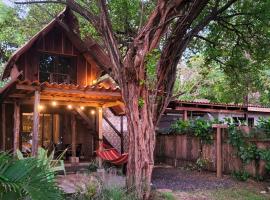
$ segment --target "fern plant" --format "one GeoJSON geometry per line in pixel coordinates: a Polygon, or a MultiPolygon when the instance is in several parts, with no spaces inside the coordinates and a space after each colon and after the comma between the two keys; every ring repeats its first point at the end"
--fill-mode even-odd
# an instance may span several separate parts
{"type": "Polygon", "coordinates": [[[31,157],[22,159],[18,159],[7,153],[1,151],[0,156],[0,199],[10,199],[19,200],[24,199],[39,200],[43,200],[45,199],[50,200],[54,200],[63,199],[62,193],[57,186],[54,178],[53,173],[49,168],[47,164],[42,162],[37,158],[31,157]]]}

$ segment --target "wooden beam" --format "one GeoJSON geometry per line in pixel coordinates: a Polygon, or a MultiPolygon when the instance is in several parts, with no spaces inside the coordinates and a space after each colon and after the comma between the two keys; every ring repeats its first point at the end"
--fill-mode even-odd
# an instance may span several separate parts
{"type": "Polygon", "coordinates": [[[217,168],[217,178],[221,178],[222,176],[222,141],[221,128],[217,128],[217,138],[216,136],[217,148],[216,156],[217,164],[216,162],[217,168]]]}
{"type": "Polygon", "coordinates": [[[120,138],[121,136],[121,134],[117,129],[105,115],[103,115],[104,120],[105,120],[114,131],[120,138]]]}
{"type": "Polygon", "coordinates": [[[35,93],[34,107],[33,120],[33,126],[32,143],[32,156],[37,156],[38,152],[38,142],[39,126],[39,113],[40,97],[40,91],[36,90],[35,93]]]}
{"type": "MultiPolygon", "coordinates": [[[[97,118],[97,128],[99,143],[99,150],[102,150],[103,148],[102,144],[103,142],[103,131],[102,133],[103,129],[102,123],[103,119],[103,110],[100,106],[100,108],[97,108],[97,113],[96,111],[97,115],[96,114],[97,118]]],[[[98,158],[98,163],[100,170],[102,167],[102,160],[99,156],[98,158]]]]}
{"type": "Polygon", "coordinates": [[[44,92],[52,93],[65,94],[70,94],[77,95],[75,94],[82,95],[101,96],[108,96],[117,97],[121,97],[121,92],[119,91],[97,91],[89,89],[82,90],[80,89],[73,89],[55,88],[49,88],[45,86],[44,87],[40,86],[25,85],[17,84],[16,87],[17,90],[26,90],[33,91],[41,89],[43,93],[44,92]]]}
{"type": "MultiPolygon", "coordinates": [[[[101,105],[104,107],[110,107],[118,105],[120,105],[120,101],[119,101],[113,97],[114,98],[108,99],[100,99],[92,97],[93,98],[76,97],[62,96],[64,97],[59,96],[49,95],[42,95],[42,93],[40,97],[41,101],[50,101],[53,99],[56,101],[62,102],[64,104],[68,102],[74,102],[82,104],[93,104],[97,105],[93,107],[100,107],[101,105]]],[[[13,94],[8,96],[10,97],[8,98],[19,98],[24,100],[20,101],[22,103],[29,103],[27,102],[33,103],[34,101],[34,97],[28,97],[24,94],[13,94]]]]}
{"type": "Polygon", "coordinates": [[[71,117],[71,126],[72,140],[71,138],[72,142],[71,140],[72,153],[72,157],[76,157],[76,142],[77,144],[76,137],[76,121],[75,116],[72,112],[71,117]]]}
{"type": "Polygon", "coordinates": [[[124,152],[124,138],[123,123],[123,116],[120,116],[120,131],[121,135],[120,140],[121,138],[121,154],[125,153],[124,152]]]}
{"type": "Polygon", "coordinates": [[[13,144],[13,152],[15,155],[18,148],[19,150],[19,140],[20,124],[20,106],[18,102],[15,102],[14,105],[14,116],[13,114],[14,120],[14,124],[13,133],[14,137],[13,144]]]}
{"type": "Polygon", "coordinates": [[[186,110],[184,110],[183,116],[183,120],[186,121],[188,120],[188,111],[186,110]]]}
{"type": "Polygon", "coordinates": [[[218,109],[202,108],[186,107],[177,107],[174,109],[166,109],[166,111],[167,113],[172,112],[177,112],[186,110],[188,111],[207,112],[212,113],[210,112],[215,113],[230,113],[243,114],[244,112],[245,111],[237,110],[228,110],[218,109]]]}
{"type": "Polygon", "coordinates": [[[103,96],[121,97],[121,93],[120,92],[102,91],[96,91],[86,90],[72,89],[54,88],[43,88],[42,91],[45,92],[55,93],[62,94],[68,94],[77,95],[75,94],[82,95],[100,96],[104,97],[103,96]]]}
{"type": "Polygon", "coordinates": [[[222,149],[222,129],[224,129],[228,127],[228,125],[224,124],[213,124],[212,127],[217,129],[216,142],[216,174],[217,178],[221,178],[222,176],[223,166],[222,149]]]}
{"type": "Polygon", "coordinates": [[[5,151],[6,149],[6,109],[5,104],[2,104],[2,150],[5,151]]]}

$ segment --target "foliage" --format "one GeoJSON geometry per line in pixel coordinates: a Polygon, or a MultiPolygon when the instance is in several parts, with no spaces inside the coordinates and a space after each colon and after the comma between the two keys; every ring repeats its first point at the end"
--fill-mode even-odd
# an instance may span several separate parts
{"type": "Polygon", "coordinates": [[[96,172],[98,168],[98,164],[95,162],[97,161],[94,161],[90,162],[90,163],[87,169],[88,169],[89,172],[96,172]]]}
{"type": "Polygon", "coordinates": [[[186,120],[177,120],[176,122],[171,125],[171,131],[174,133],[181,134],[185,134],[189,132],[190,132],[191,128],[190,129],[191,124],[190,126],[190,121],[188,120],[184,121],[186,120]]]}
{"type": "Polygon", "coordinates": [[[156,73],[156,67],[157,63],[160,58],[160,50],[156,49],[154,49],[149,53],[145,59],[146,68],[147,72],[147,81],[146,79],[147,87],[150,89],[154,88],[155,85],[157,80],[156,73]]]}
{"type": "Polygon", "coordinates": [[[128,191],[122,188],[117,187],[113,187],[107,188],[101,185],[93,184],[94,183],[90,183],[86,186],[86,190],[78,190],[77,193],[66,199],[79,200],[137,200],[137,199],[134,193],[130,192],[128,194],[128,191]],[[101,186],[103,188],[98,188],[101,186]]]}
{"type": "Polygon", "coordinates": [[[194,120],[189,120],[185,121],[181,119],[176,121],[176,122],[171,125],[171,131],[172,133],[183,134],[190,134],[200,138],[200,140],[206,143],[211,143],[211,142],[213,139],[213,132],[212,125],[215,121],[204,120],[204,119],[199,118],[194,120]]]}
{"type": "Polygon", "coordinates": [[[196,161],[196,166],[197,170],[202,171],[200,170],[205,170],[207,167],[209,163],[210,162],[206,159],[202,158],[198,158],[196,161]]]}
{"type": "Polygon", "coordinates": [[[175,200],[175,199],[174,195],[170,192],[165,192],[163,193],[162,194],[162,195],[164,199],[165,200],[175,200]]]}
{"type": "Polygon", "coordinates": [[[257,123],[256,128],[260,130],[261,132],[265,132],[269,137],[270,135],[270,118],[267,119],[267,118],[260,117],[258,121],[258,125],[257,123]]]}
{"type": "Polygon", "coordinates": [[[145,103],[143,98],[141,96],[138,100],[138,107],[141,108],[143,107],[145,103]]]}
{"type": "Polygon", "coordinates": [[[211,142],[213,139],[213,134],[212,121],[206,120],[200,118],[193,121],[191,126],[193,131],[194,131],[195,136],[200,138],[200,139],[206,143],[211,143],[211,142]]]}
{"type": "Polygon", "coordinates": [[[248,172],[244,171],[234,171],[232,174],[233,177],[240,181],[247,181],[250,176],[250,174],[248,172]]]}
{"type": "Polygon", "coordinates": [[[267,171],[270,172],[270,150],[268,149],[259,149],[258,152],[260,156],[260,158],[266,162],[266,166],[265,166],[267,171]]]}
{"type": "Polygon", "coordinates": [[[262,149],[258,148],[255,144],[253,144],[247,140],[239,127],[234,124],[229,124],[229,143],[237,149],[237,153],[240,158],[244,164],[248,164],[252,161],[259,162],[259,160],[264,160],[266,163],[266,169],[269,173],[270,169],[270,150],[268,149],[262,149]]]}
{"type": "Polygon", "coordinates": [[[1,199],[20,199],[28,197],[34,200],[43,200],[45,196],[47,200],[48,199],[62,199],[62,195],[56,184],[54,179],[53,172],[49,169],[48,165],[37,158],[31,157],[19,160],[10,155],[6,153],[2,152],[0,155],[0,195],[1,199]]]}

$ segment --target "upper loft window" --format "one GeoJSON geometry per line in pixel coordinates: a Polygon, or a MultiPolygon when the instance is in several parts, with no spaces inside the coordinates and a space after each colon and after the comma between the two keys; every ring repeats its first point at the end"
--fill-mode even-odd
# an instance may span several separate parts
{"type": "Polygon", "coordinates": [[[39,73],[39,81],[42,82],[59,83],[76,84],[77,80],[76,79],[77,70],[76,61],[76,57],[70,56],[55,55],[49,54],[42,54],[40,58],[39,73]]]}

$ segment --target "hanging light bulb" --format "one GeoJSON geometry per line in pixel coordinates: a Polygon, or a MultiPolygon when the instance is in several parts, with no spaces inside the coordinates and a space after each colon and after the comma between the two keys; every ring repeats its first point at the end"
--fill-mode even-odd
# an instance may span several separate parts
{"type": "Polygon", "coordinates": [[[91,114],[94,115],[95,114],[95,110],[91,110],[91,114]]]}
{"type": "Polygon", "coordinates": [[[84,110],[84,106],[80,106],[80,109],[83,110],[84,110]]]}
{"type": "Polygon", "coordinates": [[[52,101],[51,105],[52,103],[52,107],[53,105],[54,107],[58,104],[57,103],[56,101],[52,101]]]}
{"type": "Polygon", "coordinates": [[[67,107],[68,109],[72,109],[72,105],[70,103],[67,107]]]}
{"type": "Polygon", "coordinates": [[[39,111],[41,111],[45,108],[44,107],[43,105],[39,105],[38,108],[39,111]]]}

